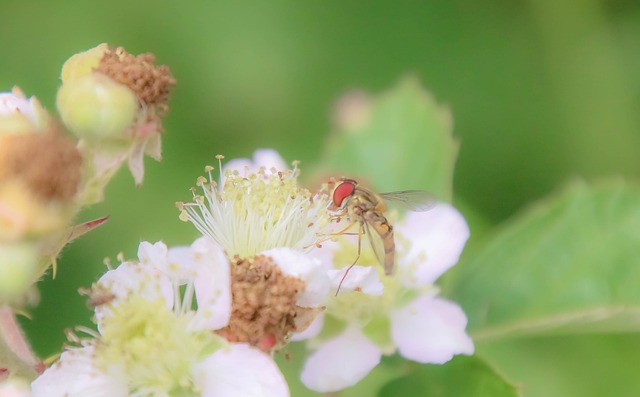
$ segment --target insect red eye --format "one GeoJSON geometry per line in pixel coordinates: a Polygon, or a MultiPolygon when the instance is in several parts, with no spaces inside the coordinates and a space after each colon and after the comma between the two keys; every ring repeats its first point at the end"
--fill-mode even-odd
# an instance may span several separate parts
{"type": "Polygon", "coordinates": [[[355,188],[355,184],[351,182],[344,182],[337,186],[333,194],[333,204],[337,207],[341,207],[342,203],[343,203],[344,199],[350,196],[354,193],[355,188]]]}

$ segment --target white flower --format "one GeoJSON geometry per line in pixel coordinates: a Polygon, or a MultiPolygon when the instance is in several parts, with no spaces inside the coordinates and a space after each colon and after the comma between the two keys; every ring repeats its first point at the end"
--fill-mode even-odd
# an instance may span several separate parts
{"type": "Polygon", "coordinates": [[[331,283],[328,272],[321,261],[308,255],[313,250],[325,226],[330,225],[326,210],[329,200],[325,191],[314,195],[298,185],[297,178],[299,171],[295,165],[293,169],[286,168],[284,160],[273,150],[264,149],[254,152],[254,163],[247,159],[231,160],[220,174],[221,184],[217,184],[211,175],[212,167],[207,167],[208,179],[200,178],[197,185],[202,188],[203,196],[195,195],[193,203],[178,203],[182,220],[192,222],[198,230],[225,251],[231,263],[231,282],[234,299],[232,303],[232,315],[229,325],[219,332],[231,341],[248,343],[265,351],[270,352],[286,344],[293,333],[304,331],[324,308],[324,303],[330,294],[331,283]]]}
{"type": "MultiPolygon", "coordinates": [[[[351,297],[337,297],[335,301],[328,304],[327,314],[344,323],[344,331],[328,339],[322,337],[322,331],[310,344],[318,348],[307,358],[301,377],[304,384],[315,391],[324,392],[336,391],[356,384],[375,367],[383,354],[391,354],[396,351],[405,358],[422,363],[441,364],[449,360],[456,354],[472,354],[474,350],[473,342],[465,331],[467,320],[465,314],[457,304],[437,296],[437,288],[431,285],[441,274],[457,262],[469,234],[469,229],[461,214],[448,204],[441,203],[429,211],[409,213],[403,220],[394,224],[395,229],[398,266],[396,277],[383,277],[384,293],[378,297],[362,294],[351,297]],[[338,363],[349,363],[348,367],[342,368],[338,363]]],[[[356,289],[365,289],[357,283],[364,282],[364,277],[349,282],[353,268],[343,283],[342,288],[355,288],[348,283],[356,283],[356,289]]],[[[376,263],[376,259],[371,253],[363,252],[359,264],[376,263]]],[[[340,255],[340,250],[332,246],[335,261],[340,255]]],[[[349,251],[353,254],[354,247],[350,244],[349,251]]]]}
{"type": "Polygon", "coordinates": [[[220,248],[204,237],[188,247],[176,247],[168,249],[163,243],[141,243],[138,252],[138,261],[123,262],[117,269],[108,271],[92,288],[89,300],[96,305],[96,319],[99,331],[93,338],[77,338],[71,340],[82,345],[65,351],[58,362],[48,369],[32,383],[33,396],[145,396],[149,395],[256,396],[289,396],[288,388],[282,375],[270,356],[247,344],[230,344],[214,332],[228,325],[231,312],[231,298],[228,260],[220,248]],[[229,377],[240,379],[238,372],[243,369],[241,383],[229,381],[229,377]],[[197,307],[192,305],[195,296],[197,307]]]}

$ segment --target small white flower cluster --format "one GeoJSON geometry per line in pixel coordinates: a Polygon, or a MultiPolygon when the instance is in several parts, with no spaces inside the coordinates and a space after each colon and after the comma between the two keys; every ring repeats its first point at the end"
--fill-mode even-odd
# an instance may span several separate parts
{"type": "Polygon", "coordinates": [[[169,249],[162,243],[141,243],[138,253],[138,261],[128,261],[103,275],[93,287],[90,296],[96,304],[95,315],[99,332],[89,338],[77,338],[80,347],[71,348],[62,354],[60,360],[41,375],[32,385],[33,396],[130,396],[189,395],[216,396],[288,396],[288,390],[285,380],[270,356],[246,343],[230,343],[213,332],[223,327],[229,322],[231,297],[228,261],[221,249],[205,238],[200,238],[190,247],[177,247],[169,249]],[[193,309],[193,297],[198,305],[193,309]]]}
{"type": "Polygon", "coordinates": [[[189,247],[168,248],[163,243],[141,243],[137,261],[127,262],[108,272],[91,288],[90,301],[94,303],[97,329],[92,338],[76,338],[76,346],[63,353],[60,360],[32,384],[35,396],[95,395],[100,396],[192,395],[213,396],[288,396],[288,387],[271,355],[291,340],[306,340],[313,351],[307,359],[301,375],[304,385],[318,392],[334,392],[359,383],[385,356],[397,352],[407,359],[423,363],[444,363],[457,354],[473,354],[473,343],[465,332],[466,317],[458,305],[437,296],[436,278],[456,263],[470,232],[462,216],[451,205],[439,204],[429,212],[410,214],[395,223],[398,268],[395,276],[384,276],[373,253],[364,251],[357,266],[351,266],[356,254],[356,242],[342,236],[318,246],[317,241],[325,237],[332,226],[327,191],[312,195],[297,185],[297,169],[287,169],[277,152],[266,150],[256,152],[257,161],[239,160],[229,162],[219,184],[210,178],[198,180],[204,196],[195,195],[192,203],[179,203],[181,219],[192,222],[204,236],[189,247]]]}

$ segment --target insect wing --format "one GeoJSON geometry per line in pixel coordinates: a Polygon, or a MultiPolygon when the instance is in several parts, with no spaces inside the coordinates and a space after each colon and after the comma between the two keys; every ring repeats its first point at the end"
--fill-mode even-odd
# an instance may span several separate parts
{"type": "Polygon", "coordinates": [[[427,211],[435,207],[438,201],[434,195],[426,191],[418,190],[404,190],[406,191],[388,192],[379,194],[385,201],[403,209],[420,212],[427,211]]]}
{"type": "Polygon", "coordinates": [[[380,265],[384,267],[385,263],[384,244],[380,235],[375,229],[373,225],[368,222],[364,222],[364,226],[365,232],[370,243],[372,249],[380,265]]]}

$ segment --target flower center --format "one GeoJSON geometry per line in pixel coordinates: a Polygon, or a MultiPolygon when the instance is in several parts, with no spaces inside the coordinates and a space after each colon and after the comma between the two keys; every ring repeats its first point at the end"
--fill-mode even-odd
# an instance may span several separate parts
{"type": "Polygon", "coordinates": [[[105,51],[99,63],[94,70],[104,74],[121,84],[125,85],[135,92],[138,98],[142,103],[150,105],[153,104],[166,105],[171,87],[175,85],[177,81],[173,77],[170,70],[167,65],[155,66],[155,56],[150,53],[146,53],[135,56],[126,52],[121,46],[114,49],[109,49],[105,51]]]}
{"type": "Polygon", "coordinates": [[[236,256],[231,265],[232,313],[228,326],[217,332],[232,342],[246,342],[265,351],[270,351],[285,344],[289,336],[293,332],[301,331],[300,327],[305,326],[299,323],[299,319],[305,317],[307,312],[315,310],[298,306],[296,303],[299,293],[305,289],[305,284],[302,280],[284,274],[271,258],[263,255],[258,255],[251,259],[242,259],[236,256]]]}
{"type": "Polygon", "coordinates": [[[209,175],[213,167],[207,167],[209,178],[200,177],[197,184],[202,188],[204,196],[194,195],[193,203],[178,203],[182,220],[192,222],[201,233],[211,238],[224,249],[229,257],[251,258],[261,252],[273,248],[288,247],[298,251],[314,246],[322,228],[329,221],[325,211],[329,201],[327,194],[312,195],[309,191],[298,186],[297,181],[298,169],[279,172],[268,172],[264,168],[243,178],[237,171],[226,171],[223,189],[209,175]]]}
{"type": "MultiPolygon", "coordinates": [[[[374,253],[365,237],[363,237],[361,254],[356,265],[363,266],[373,266],[378,270],[380,278],[384,285],[384,293],[380,296],[374,296],[363,293],[339,293],[337,296],[330,300],[327,306],[327,313],[340,320],[347,322],[356,322],[360,324],[365,325],[377,316],[386,314],[393,305],[395,293],[399,289],[400,285],[395,277],[386,276],[374,253]]],[[[338,268],[347,264],[352,263],[357,253],[357,247],[351,239],[339,239],[339,247],[333,253],[333,262],[338,268]]],[[[346,277],[350,277],[348,273],[346,277]]]]}
{"type": "Polygon", "coordinates": [[[131,298],[113,307],[113,312],[102,320],[101,337],[97,346],[100,365],[107,368],[111,365],[123,365],[132,390],[173,390],[178,392],[192,390],[194,386],[191,379],[191,365],[224,345],[222,339],[207,331],[190,331],[188,327],[188,316],[177,316],[160,300],[150,301],[133,294],[131,298]]]}

